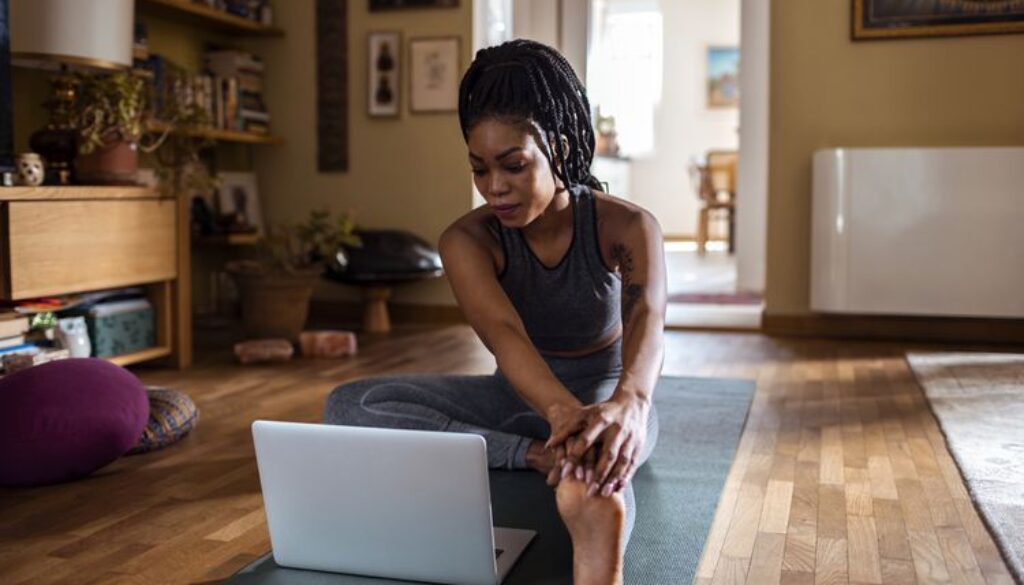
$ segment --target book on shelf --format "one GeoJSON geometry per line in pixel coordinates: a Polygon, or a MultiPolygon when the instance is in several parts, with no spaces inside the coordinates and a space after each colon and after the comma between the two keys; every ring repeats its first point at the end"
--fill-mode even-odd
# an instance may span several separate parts
{"type": "MultiPolygon", "coordinates": [[[[216,68],[212,67],[205,73],[193,74],[159,54],[152,54],[147,61],[147,69],[152,72],[153,117],[157,119],[169,119],[176,111],[195,106],[205,113],[208,128],[241,131],[248,131],[249,123],[253,121],[261,122],[253,131],[263,134],[269,132],[270,115],[263,100],[262,91],[262,77],[239,67],[249,67],[258,62],[258,57],[238,51],[215,51],[212,55],[232,54],[234,61],[216,68]]],[[[219,62],[228,63],[223,56],[219,62]]]]}
{"type": "Polygon", "coordinates": [[[26,339],[24,335],[17,335],[13,336],[0,338],[0,350],[14,347],[18,346],[25,345],[25,339],[26,339]]]}
{"type": "Polygon", "coordinates": [[[22,335],[29,330],[29,318],[16,312],[11,311],[0,314],[0,338],[8,338],[14,336],[22,335]]]}

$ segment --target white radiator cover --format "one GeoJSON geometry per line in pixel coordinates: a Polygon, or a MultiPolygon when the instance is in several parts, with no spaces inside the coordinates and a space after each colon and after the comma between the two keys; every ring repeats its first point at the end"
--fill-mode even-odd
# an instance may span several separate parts
{"type": "Polygon", "coordinates": [[[1010,318],[1024,318],[1024,148],[842,148],[817,151],[813,159],[811,305],[813,311],[837,313],[1010,318]]]}

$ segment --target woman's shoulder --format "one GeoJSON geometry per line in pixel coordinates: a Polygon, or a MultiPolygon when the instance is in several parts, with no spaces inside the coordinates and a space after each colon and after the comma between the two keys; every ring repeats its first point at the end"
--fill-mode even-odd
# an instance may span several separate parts
{"type": "Polygon", "coordinates": [[[602,231],[616,232],[638,222],[656,221],[653,215],[647,210],[634,202],[591,188],[591,193],[595,200],[595,212],[602,231]]]}
{"type": "Polygon", "coordinates": [[[498,227],[493,214],[486,206],[480,206],[466,213],[451,223],[443,232],[441,238],[479,245],[489,250],[500,249],[500,237],[497,231],[498,227]]]}

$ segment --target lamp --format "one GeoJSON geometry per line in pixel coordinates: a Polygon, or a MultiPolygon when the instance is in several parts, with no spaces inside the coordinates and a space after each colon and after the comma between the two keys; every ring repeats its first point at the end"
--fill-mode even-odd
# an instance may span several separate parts
{"type": "Polygon", "coordinates": [[[77,150],[75,129],[70,120],[71,107],[75,98],[76,84],[74,78],[66,74],[69,66],[97,69],[116,70],[131,67],[134,27],[134,0],[11,0],[10,11],[12,62],[17,65],[47,69],[58,69],[63,72],[52,79],[53,97],[45,104],[50,111],[49,123],[30,137],[30,147],[47,160],[47,183],[69,184],[71,178],[71,165],[77,150]]]}

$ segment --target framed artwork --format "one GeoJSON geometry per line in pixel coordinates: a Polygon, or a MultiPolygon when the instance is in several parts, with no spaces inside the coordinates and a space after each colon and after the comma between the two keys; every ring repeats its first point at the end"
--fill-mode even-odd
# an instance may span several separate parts
{"type": "Polygon", "coordinates": [[[217,175],[221,182],[218,192],[218,208],[221,216],[231,216],[230,225],[238,229],[252,228],[262,236],[265,232],[257,186],[257,181],[255,173],[247,172],[222,172],[217,175]]]}
{"type": "Polygon", "coordinates": [[[429,8],[454,8],[459,6],[459,0],[368,0],[370,12],[390,10],[429,8]]]}
{"type": "Polygon", "coordinates": [[[368,115],[376,117],[396,117],[400,114],[401,70],[401,34],[397,32],[371,32],[368,37],[368,115]]]}
{"type": "Polygon", "coordinates": [[[410,83],[410,108],[413,113],[437,113],[457,111],[460,73],[460,37],[412,38],[409,43],[410,83]]]}
{"type": "Polygon", "coordinates": [[[1024,32],[1024,2],[1016,0],[852,0],[853,13],[851,34],[854,40],[906,38],[940,36],[991,34],[1024,32]]]}
{"type": "Polygon", "coordinates": [[[738,77],[740,52],[738,47],[708,47],[707,52],[707,107],[712,108],[737,108],[739,104],[739,81],[738,77]]]}

